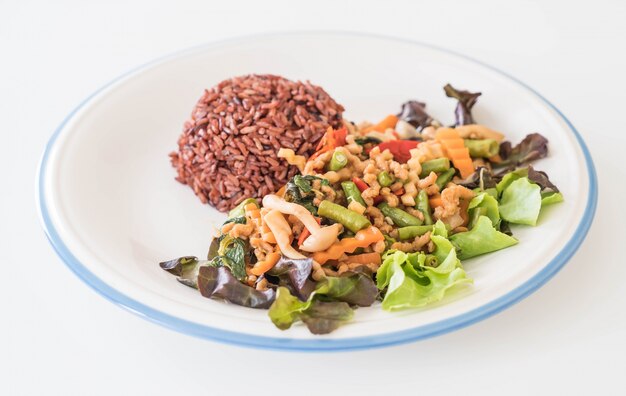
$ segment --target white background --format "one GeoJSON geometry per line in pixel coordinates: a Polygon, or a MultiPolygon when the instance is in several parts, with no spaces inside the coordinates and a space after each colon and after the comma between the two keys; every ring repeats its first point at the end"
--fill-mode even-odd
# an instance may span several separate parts
{"type": "Polygon", "coordinates": [[[626,359],[626,261],[624,257],[625,194],[626,40],[626,1],[442,1],[412,2],[286,1],[108,2],[101,4],[77,1],[41,2],[0,0],[0,343],[0,394],[129,394],[276,394],[307,395],[356,394],[622,394],[626,359]],[[302,354],[243,349],[192,338],[155,325],[114,306],[78,280],[54,254],[39,225],[35,202],[35,176],[40,154],[52,131],[83,98],[121,73],[162,55],[213,40],[259,32],[300,29],[333,29],[371,32],[420,40],[462,52],[507,71],[538,90],[561,109],[583,135],[594,157],[600,184],[599,210],[587,239],[570,263],[552,280],[533,295],[504,312],[463,330],[421,342],[371,351],[327,354],[302,354]]]}

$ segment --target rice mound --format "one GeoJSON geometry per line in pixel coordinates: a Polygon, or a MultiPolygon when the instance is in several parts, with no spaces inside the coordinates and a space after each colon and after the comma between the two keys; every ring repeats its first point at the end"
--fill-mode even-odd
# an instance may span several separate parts
{"type": "Polygon", "coordinates": [[[176,180],[190,186],[203,203],[209,203],[221,211],[227,211],[248,197],[260,198],[279,189],[297,172],[296,168],[287,164],[285,160],[277,157],[277,152],[281,147],[293,149],[298,155],[310,156],[328,127],[339,128],[342,124],[342,115],[344,108],[333,99],[320,87],[307,82],[291,81],[276,75],[247,75],[222,81],[216,86],[204,92],[191,113],[191,118],[184,123],[183,131],[178,141],[178,151],[170,154],[171,162],[177,171],[176,180]]]}

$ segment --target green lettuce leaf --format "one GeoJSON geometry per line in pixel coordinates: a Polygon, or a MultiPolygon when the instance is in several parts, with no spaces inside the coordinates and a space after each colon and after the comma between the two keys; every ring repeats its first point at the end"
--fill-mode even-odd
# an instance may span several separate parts
{"type": "Polygon", "coordinates": [[[350,305],[369,306],[375,301],[378,294],[378,290],[371,276],[371,272],[365,267],[360,267],[355,270],[347,272],[338,277],[327,277],[319,281],[315,290],[304,301],[291,294],[290,289],[280,286],[275,301],[270,308],[268,315],[274,324],[282,330],[288,329],[295,321],[303,321],[313,334],[325,334],[334,330],[343,323],[351,319],[353,314],[350,305]]]}
{"type": "Polygon", "coordinates": [[[558,193],[552,192],[548,192],[550,193],[542,193],[541,196],[541,203],[542,207],[556,203],[559,203],[564,201],[563,195],[559,192],[558,193]]]}
{"type": "Polygon", "coordinates": [[[523,177],[511,182],[503,191],[500,201],[499,213],[503,219],[511,223],[531,225],[536,225],[541,208],[541,187],[530,182],[527,177],[523,177]]]}
{"type": "Polygon", "coordinates": [[[521,178],[528,176],[528,168],[522,168],[505,174],[500,181],[497,183],[496,188],[499,195],[501,195],[504,190],[513,182],[521,178]]]}
{"type": "Polygon", "coordinates": [[[288,289],[284,287],[279,287],[274,302],[267,313],[275,326],[282,330],[290,328],[292,324],[299,320],[303,321],[313,334],[326,334],[331,332],[347,321],[351,320],[353,316],[353,312],[348,303],[337,301],[321,301],[315,298],[315,293],[312,294],[307,301],[302,301],[296,297],[291,295],[288,289]]]}
{"type": "Polygon", "coordinates": [[[509,247],[518,243],[516,239],[510,236],[496,230],[493,225],[491,220],[486,216],[481,216],[473,228],[469,231],[455,234],[449,238],[459,251],[459,258],[462,260],[509,247]]]}
{"type": "Polygon", "coordinates": [[[436,248],[432,256],[421,253],[406,253],[399,251],[390,251],[385,254],[383,262],[377,273],[377,285],[379,289],[386,291],[382,304],[383,309],[393,311],[409,308],[420,307],[442,299],[448,289],[460,284],[473,282],[466,275],[456,254],[455,248],[447,238],[447,231],[443,223],[438,222],[434,227],[431,237],[436,248]],[[437,263],[436,268],[425,264],[428,263],[437,263]]]}
{"type": "Polygon", "coordinates": [[[484,215],[489,218],[496,229],[498,229],[501,221],[498,202],[499,201],[490,194],[486,192],[484,193],[480,193],[471,200],[468,207],[470,221],[469,228],[473,228],[480,215],[484,215]]]}

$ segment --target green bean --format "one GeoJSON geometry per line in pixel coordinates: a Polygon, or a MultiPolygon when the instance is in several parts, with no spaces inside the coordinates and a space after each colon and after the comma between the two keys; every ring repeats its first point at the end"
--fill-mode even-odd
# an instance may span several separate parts
{"type": "Polygon", "coordinates": [[[342,169],[347,165],[348,161],[348,159],[346,155],[342,151],[338,151],[336,150],[333,154],[330,161],[328,166],[328,170],[333,171],[338,171],[342,169]]]}
{"type": "Polygon", "coordinates": [[[394,183],[395,178],[386,171],[383,171],[378,174],[377,179],[379,183],[382,187],[387,187],[394,183]]]}
{"type": "Polygon", "coordinates": [[[370,221],[364,216],[358,213],[326,200],[323,200],[318,207],[318,214],[323,217],[327,218],[340,223],[349,230],[355,233],[364,228],[371,226],[370,221]]]}
{"type": "Polygon", "coordinates": [[[442,158],[432,159],[434,160],[427,161],[421,164],[422,168],[420,175],[420,177],[424,177],[428,176],[432,172],[438,173],[446,171],[446,170],[450,169],[450,159],[443,157],[442,158]]]}
{"type": "Polygon", "coordinates": [[[228,218],[230,219],[243,216],[245,215],[244,207],[248,204],[253,203],[258,207],[259,206],[257,201],[253,198],[247,198],[239,204],[228,213],[228,218]]]}
{"type": "Polygon", "coordinates": [[[398,229],[398,238],[401,240],[409,240],[425,234],[433,229],[433,225],[422,225],[418,226],[409,226],[403,227],[398,229]]]}
{"type": "Polygon", "coordinates": [[[416,209],[422,213],[424,217],[424,224],[429,225],[434,224],[430,212],[430,207],[426,190],[420,190],[417,197],[417,202],[416,209]]]}
{"type": "Polygon", "coordinates": [[[345,181],[340,184],[345,194],[348,204],[355,201],[362,205],[363,207],[367,208],[367,206],[361,195],[360,191],[354,182],[350,181],[345,181]]]}
{"type": "Polygon", "coordinates": [[[455,173],[456,172],[454,168],[451,168],[439,174],[436,181],[437,186],[438,186],[440,191],[444,189],[447,184],[453,177],[455,173]]]}
{"type": "Polygon", "coordinates": [[[465,147],[469,149],[469,153],[471,157],[476,158],[488,158],[498,154],[499,150],[499,144],[496,140],[492,139],[483,139],[479,140],[469,139],[465,139],[464,142],[465,147]]]}
{"type": "Polygon", "coordinates": [[[401,209],[392,207],[386,203],[382,203],[378,205],[378,209],[382,212],[385,217],[389,217],[393,222],[397,226],[401,227],[410,226],[417,226],[422,225],[422,220],[408,213],[401,209]]]}

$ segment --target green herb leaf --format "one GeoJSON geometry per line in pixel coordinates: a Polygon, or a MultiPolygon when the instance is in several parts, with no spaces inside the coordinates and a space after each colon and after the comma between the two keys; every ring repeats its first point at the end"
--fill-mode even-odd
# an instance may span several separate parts
{"type": "Polygon", "coordinates": [[[312,186],[313,181],[318,180],[320,181],[321,185],[329,185],[329,181],[325,179],[309,175],[304,176],[300,175],[295,175],[286,185],[284,199],[289,202],[300,204],[309,210],[313,215],[317,215],[317,208],[313,205],[313,201],[317,194],[322,195],[321,191],[315,191],[312,186]]]}
{"type": "Polygon", "coordinates": [[[224,225],[225,225],[229,223],[242,224],[246,224],[247,220],[245,216],[238,216],[240,217],[235,217],[227,219],[223,224],[224,225]]]}

